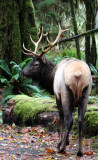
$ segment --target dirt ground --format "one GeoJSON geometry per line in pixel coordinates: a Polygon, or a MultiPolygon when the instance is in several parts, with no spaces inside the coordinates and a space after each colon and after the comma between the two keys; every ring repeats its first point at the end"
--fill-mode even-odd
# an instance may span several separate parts
{"type": "Polygon", "coordinates": [[[82,141],[83,147],[83,157],[77,157],[76,154],[78,148],[77,135],[75,136],[74,137],[71,133],[70,136],[70,143],[67,147],[66,150],[66,154],[65,152],[61,154],[57,153],[56,144],[57,146],[58,138],[58,134],[57,132],[53,132],[47,131],[47,128],[44,128],[40,126],[32,127],[19,128],[13,124],[12,126],[6,125],[0,125],[0,160],[44,160],[64,160],[62,159],[71,160],[92,160],[90,159],[97,160],[98,158],[98,138],[86,139],[83,138],[83,143],[82,141]]]}

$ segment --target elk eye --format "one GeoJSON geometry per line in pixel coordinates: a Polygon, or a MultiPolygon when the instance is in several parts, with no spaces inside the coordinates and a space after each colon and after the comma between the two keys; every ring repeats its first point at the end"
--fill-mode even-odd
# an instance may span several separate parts
{"type": "Polygon", "coordinates": [[[39,62],[37,62],[33,65],[36,67],[40,66],[39,65],[39,62]]]}

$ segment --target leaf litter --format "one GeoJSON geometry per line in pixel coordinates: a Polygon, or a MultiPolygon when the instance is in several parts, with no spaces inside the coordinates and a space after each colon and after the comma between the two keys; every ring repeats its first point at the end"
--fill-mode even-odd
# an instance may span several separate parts
{"type": "Polygon", "coordinates": [[[17,126],[13,125],[12,126],[8,125],[3,125],[1,126],[0,127],[1,130],[0,135],[0,160],[19,160],[17,159],[26,160],[24,159],[33,160],[60,160],[64,159],[69,160],[87,160],[91,159],[96,160],[98,159],[97,151],[96,149],[92,149],[92,140],[90,139],[83,139],[83,143],[82,141],[83,147],[83,155],[85,155],[81,158],[76,156],[76,153],[78,148],[77,135],[73,138],[72,134],[70,134],[70,143],[66,148],[66,153],[65,151],[62,153],[57,153],[57,149],[56,148],[59,137],[57,132],[53,132],[47,131],[43,127],[39,126],[33,127],[28,127],[18,128],[17,126]]]}

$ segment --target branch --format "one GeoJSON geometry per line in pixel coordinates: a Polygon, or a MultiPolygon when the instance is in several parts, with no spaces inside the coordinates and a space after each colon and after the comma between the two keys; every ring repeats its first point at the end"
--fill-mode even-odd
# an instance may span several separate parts
{"type": "Polygon", "coordinates": [[[70,38],[64,38],[59,40],[59,43],[69,41],[71,41],[75,39],[79,38],[83,36],[85,36],[96,33],[98,32],[98,28],[90,30],[89,30],[83,33],[70,38]]]}

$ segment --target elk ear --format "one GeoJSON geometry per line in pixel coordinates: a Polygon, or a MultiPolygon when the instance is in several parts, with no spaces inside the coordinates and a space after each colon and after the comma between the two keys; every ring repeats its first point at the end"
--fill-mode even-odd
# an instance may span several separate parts
{"type": "Polygon", "coordinates": [[[43,55],[42,54],[41,59],[44,64],[46,64],[46,59],[45,55],[43,55]]]}

